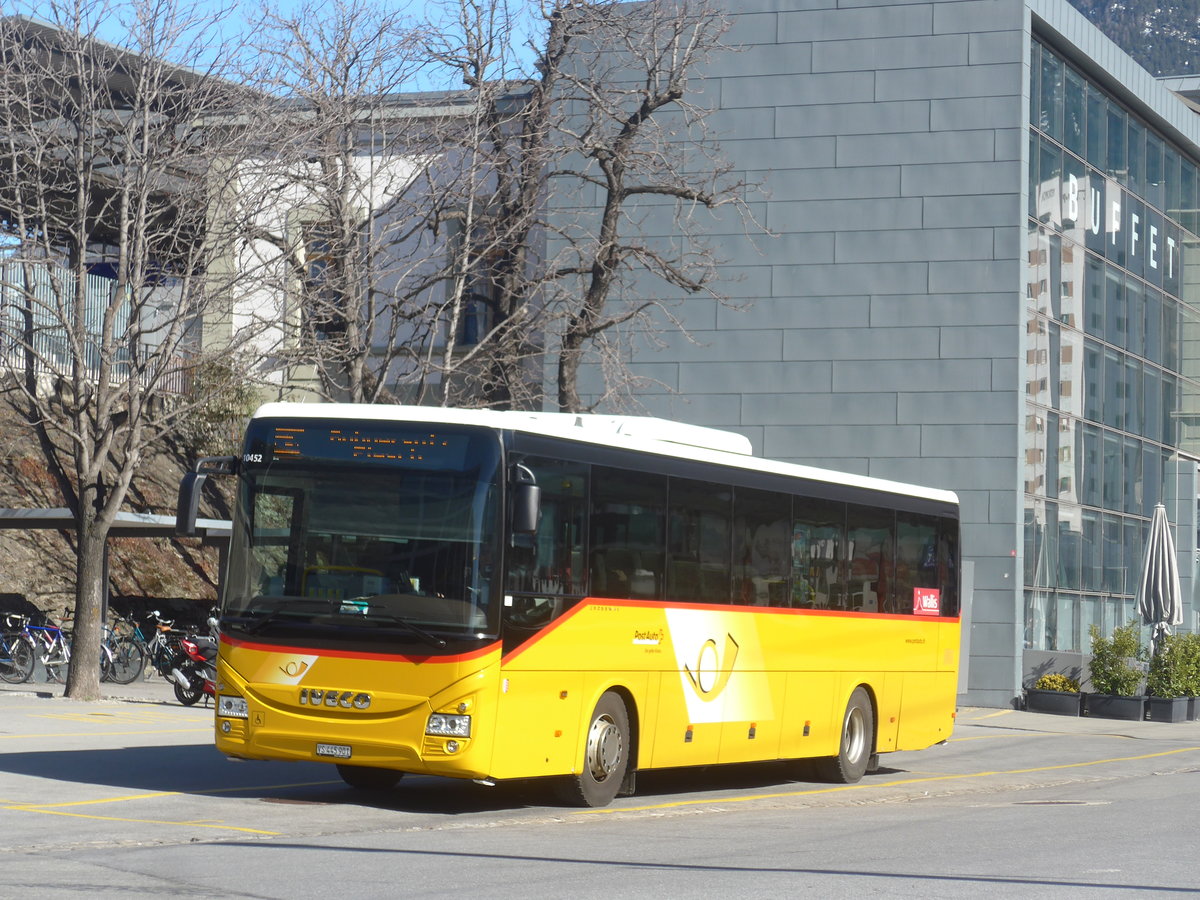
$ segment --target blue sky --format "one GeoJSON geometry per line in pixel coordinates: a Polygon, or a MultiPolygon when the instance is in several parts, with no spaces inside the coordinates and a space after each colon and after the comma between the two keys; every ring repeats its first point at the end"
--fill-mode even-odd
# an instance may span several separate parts
{"type": "MultiPolygon", "coordinates": [[[[182,9],[190,10],[190,16],[201,23],[201,27],[192,30],[192,36],[202,46],[219,46],[224,39],[253,38],[252,23],[262,15],[263,0],[134,0],[133,4],[125,0],[58,0],[57,4],[43,0],[0,0],[0,7],[4,14],[20,13],[48,21],[61,20],[65,12],[78,4],[80,8],[93,10],[107,8],[108,13],[97,22],[97,33],[99,37],[119,46],[127,47],[131,45],[129,28],[134,21],[136,5],[152,6],[156,3],[173,4],[182,9]]],[[[272,0],[271,7],[283,16],[299,16],[305,8],[322,7],[314,0],[272,0]]],[[[452,87],[450,83],[435,83],[428,74],[405,84],[405,90],[425,90],[452,87]]],[[[388,13],[403,12],[406,4],[395,0],[358,0],[364,6],[376,5],[388,13]]],[[[413,17],[436,15],[439,8],[436,4],[414,0],[409,6],[413,17]]],[[[515,0],[514,7],[518,12],[535,8],[536,0],[515,0]]],[[[527,51],[517,54],[521,60],[527,62],[529,55],[527,51]]],[[[179,56],[188,54],[169,54],[177,62],[184,62],[179,56]]],[[[348,5],[353,4],[356,0],[341,0],[348,5]]]]}

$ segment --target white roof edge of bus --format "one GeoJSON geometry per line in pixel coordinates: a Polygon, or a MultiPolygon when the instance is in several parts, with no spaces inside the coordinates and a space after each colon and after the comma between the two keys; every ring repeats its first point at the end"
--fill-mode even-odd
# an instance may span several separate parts
{"type": "Polygon", "coordinates": [[[753,456],[750,440],[738,433],[651,417],[488,410],[396,405],[295,402],[273,402],[262,405],[254,414],[254,418],[282,417],[353,418],[382,421],[404,421],[485,426],[567,438],[597,444],[620,445],[633,449],[694,460],[741,467],[957,504],[957,495],[952,491],[753,456]]]}

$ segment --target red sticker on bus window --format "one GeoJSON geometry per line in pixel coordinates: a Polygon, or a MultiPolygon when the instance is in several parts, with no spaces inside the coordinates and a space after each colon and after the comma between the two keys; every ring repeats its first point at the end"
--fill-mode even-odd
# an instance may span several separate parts
{"type": "Polygon", "coordinates": [[[936,616],[940,615],[940,590],[935,588],[922,588],[918,587],[913,589],[913,615],[927,615],[936,616]]]}

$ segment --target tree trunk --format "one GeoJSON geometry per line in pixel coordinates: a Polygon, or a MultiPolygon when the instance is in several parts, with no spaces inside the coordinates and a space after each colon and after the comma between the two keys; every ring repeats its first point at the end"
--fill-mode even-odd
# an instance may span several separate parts
{"type": "Polygon", "coordinates": [[[75,613],[71,661],[65,692],[66,696],[74,699],[91,701],[100,699],[100,673],[99,664],[101,651],[103,594],[105,589],[104,556],[106,535],[95,519],[80,515],[79,528],[75,613]]]}
{"type": "Polygon", "coordinates": [[[582,346],[584,338],[569,328],[562,341],[558,363],[557,385],[558,389],[558,407],[560,412],[569,413],[577,413],[582,411],[578,390],[578,374],[582,356],[582,346]]]}

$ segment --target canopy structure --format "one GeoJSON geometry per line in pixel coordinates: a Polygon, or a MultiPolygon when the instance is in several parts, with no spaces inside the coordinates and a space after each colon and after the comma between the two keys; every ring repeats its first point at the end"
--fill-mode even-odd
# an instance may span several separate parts
{"type": "MultiPolygon", "coordinates": [[[[0,530],[43,530],[74,531],[75,521],[70,509],[63,508],[26,509],[0,508],[0,530]]],[[[109,537],[176,537],[176,519],[174,515],[127,512],[119,512],[109,533],[109,537]]],[[[217,547],[219,555],[218,576],[218,593],[224,577],[226,560],[232,524],[227,520],[199,519],[196,526],[196,536],[200,538],[203,545],[217,547]]],[[[105,560],[105,587],[104,608],[107,615],[108,593],[108,560],[106,547],[105,560]]]]}

